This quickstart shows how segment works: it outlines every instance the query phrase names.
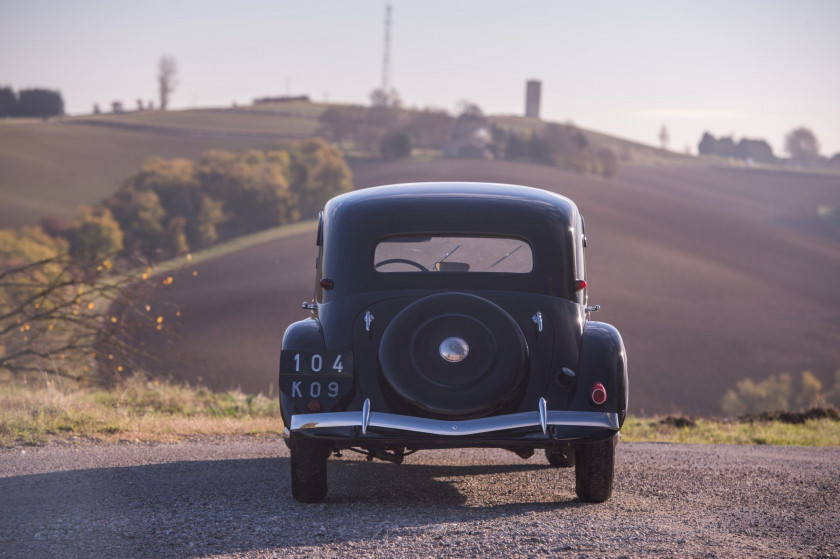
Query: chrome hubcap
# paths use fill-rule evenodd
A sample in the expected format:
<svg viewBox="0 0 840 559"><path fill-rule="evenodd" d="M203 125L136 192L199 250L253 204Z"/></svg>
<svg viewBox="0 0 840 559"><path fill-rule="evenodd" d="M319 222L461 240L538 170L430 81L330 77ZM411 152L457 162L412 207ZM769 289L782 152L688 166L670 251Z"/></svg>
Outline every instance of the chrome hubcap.
<svg viewBox="0 0 840 559"><path fill-rule="evenodd" d="M450 337L443 340L439 347L439 351L442 358L450 362L461 362L469 355L469 347L465 340L457 337Z"/></svg>

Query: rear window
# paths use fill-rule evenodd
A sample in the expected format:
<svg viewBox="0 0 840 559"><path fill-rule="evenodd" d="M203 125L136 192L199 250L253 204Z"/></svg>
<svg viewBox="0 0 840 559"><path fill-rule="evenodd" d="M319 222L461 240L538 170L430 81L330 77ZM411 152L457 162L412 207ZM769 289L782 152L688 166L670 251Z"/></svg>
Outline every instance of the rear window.
<svg viewBox="0 0 840 559"><path fill-rule="evenodd" d="M374 266L377 272L383 273L406 272L466 272L497 273L530 273L533 268L533 256L531 248L528 243L520 239L499 237L431 236L411 235L385 238L377 246L375 252Z"/></svg>

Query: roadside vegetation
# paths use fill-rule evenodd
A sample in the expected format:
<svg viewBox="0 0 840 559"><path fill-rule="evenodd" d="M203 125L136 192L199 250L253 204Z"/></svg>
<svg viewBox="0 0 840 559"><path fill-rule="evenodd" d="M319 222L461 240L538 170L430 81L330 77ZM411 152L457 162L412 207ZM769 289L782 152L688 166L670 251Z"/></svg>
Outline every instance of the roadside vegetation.
<svg viewBox="0 0 840 559"><path fill-rule="evenodd" d="M828 406L840 409L840 370L836 370L834 376L833 388L824 391L823 383L810 371L802 371L798 384L789 373L774 374L760 381L745 379L737 382L735 388L727 391L721 401L721 409L726 416L734 416L755 415L776 412L805 412L810 409Z"/></svg>
<svg viewBox="0 0 840 559"><path fill-rule="evenodd" d="M805 446L840 446L840 413L835 409L816 408L811 414L769 414L762 416L746 416L734 419L726 418L692 418L677 416L646 418L629 416L622 430L622 442L649 442L711 444L776 445Z"/></svg>
<svg viewBox="0 0 840 559"><path fill-rule="evenodd" d="M108 442L128 441L155 442L173 442L196 436L278 435L282 430L278 399L271 396L245 394L237 390L215 392L207 388L150 379L142 375L135 375L120 380L109 387L94 387L60 378L30 376L26 381L5 379L0 384L0 447L19 445L41 445L52 441L69 442L93 441Z"/></svg>
<svg viewBox="0 0 840 559"><path fill-rule="evenodd" d="M283 428L276 395L246 394L238 390L219 392L170 381L152 379L140 374L122 378L107 386L99 386L48 375L33 375L14 379L7 374L0 377L0 447L62 443L103 442L173 442L198 437L239 436L279 436ZM622 441L627 442L817 446L840 446L840 412L832 408L818 408L805 413L781 413L744 416L740 418L637 417L629 416L622 430Z"/></svg>

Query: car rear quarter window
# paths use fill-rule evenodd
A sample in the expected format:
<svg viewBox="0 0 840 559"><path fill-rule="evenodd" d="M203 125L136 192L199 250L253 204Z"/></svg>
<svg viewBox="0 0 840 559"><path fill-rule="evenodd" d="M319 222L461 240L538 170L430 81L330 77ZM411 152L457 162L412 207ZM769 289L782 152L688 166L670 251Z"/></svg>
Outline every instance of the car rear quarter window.
<svg viewBox="0 0 840 559"><path fill-rule="evenodd" d="M492 236L469 236L406 235L390 237L382 240L376 246L373 266L378 273L466 272L475 273L512 273L527 274L533 270L533 253L529 244L522 239Z"/></svg>

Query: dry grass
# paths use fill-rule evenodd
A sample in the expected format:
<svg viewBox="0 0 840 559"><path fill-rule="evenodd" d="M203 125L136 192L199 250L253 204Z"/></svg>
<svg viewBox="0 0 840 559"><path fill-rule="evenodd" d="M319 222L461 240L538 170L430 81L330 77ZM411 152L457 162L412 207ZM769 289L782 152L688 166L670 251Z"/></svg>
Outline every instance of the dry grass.
<svg viewBox="0 0 840 559"><path fill-rule="evenodd" d="M171 442L194 436L275 435L283 430L277 399L258 395L248 395L238 391L216 393L202 387L195 388L182 384L149 380L140 375L122 381L112 389L92 389L50 380L11 381L0 384L0 446L43 444L56 440L75 440L86 439L112 443L121 440Z"/></svg>
<svg viewBox="0 0 840 559"><path fill-rule="evenodd" d="M663 421L659 418L648 418L628 417L622 430L622 440L629 442L666 442L708 444L742 444L746 445L761 444L800 446L840 446L840 421L831 419L810 419L801 424L790 424L777 421L752 421L742 422L735 420L701 418L692 420L694 425L677 426L668 421Z"/></svg>
<svg viewBox="0 0 840 559"><path fill-rule="evenodd" d="M23 381L0 377L0 447L45 444L54 441L82 441L116 442L120 441L173 442L199 436L279 435L283 429L277 398L260 395L249 395L237 390L217 393L205 388L136 376L123 380L110 389L83 387L68 381L34 378ZM736 420L694 418L683 424L685 418L641 418L630 416L621 431L625 442L664 442L706 444L760 444L806 446L840 446L840 421L833 419L810 419L801 424L789 424L776 421L756 421L740 422Z"/></svg>

